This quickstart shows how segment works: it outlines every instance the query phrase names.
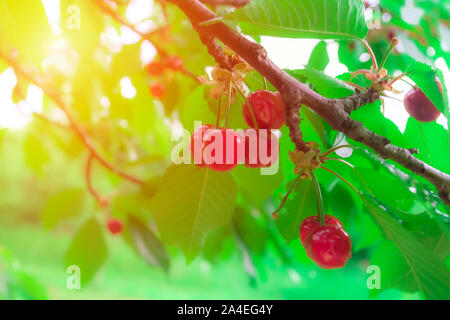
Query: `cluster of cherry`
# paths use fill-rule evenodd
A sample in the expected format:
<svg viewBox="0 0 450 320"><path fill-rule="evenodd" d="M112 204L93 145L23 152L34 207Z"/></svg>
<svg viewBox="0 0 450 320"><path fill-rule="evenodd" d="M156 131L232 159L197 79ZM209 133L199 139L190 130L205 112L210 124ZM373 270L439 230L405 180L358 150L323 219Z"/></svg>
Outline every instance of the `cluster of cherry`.
<svg viewBox="0 0 450 320"><path fill-rule="evenodd" d="M169 56L153 61L147 65L147 70L148 74L155 77L159 77L163 75L166 70L177 71L181 71L184 67L184 63L181 57L175 56ZM161 99L165 95L166 91L166 85L162 82L158 82L151 83L149 89L151 94L156 98Z"/></svg>
<svg viewBox="0 0 450 320"><path fill-rule="evenodd" d="M194 163L199 167L205 167L219 171L227 171L233 169L238 163L243 162L244 165L250 168L256 168L269 167L277 161L279 151L278 144L278 139L271 130L280 128L284 123L284 106L279 92L272 92L265 90L258 90L253 92L248 96L247 100L250 105L249 107L245 101L243 107L243 116L246 122L251 128L238 132L232 129L220 128L210 124L203 125L195 129L191 137L191 153L194 157ZM211 144L215 143L218 137L221 137L220 150L213 148L209 155L206 151Z"/></svg>
<svg viewBox="0 0 450 320"><path fill-rule="evenodd" d="M325 269L331 269L342 268L351 257L351 241L349 235L343 228L342 224L337 218L330 215L324 215L323 224L321 222L318 215L307 217L302 223L299 231L300 239L304 247L309 258L319 266Z"/></svg>

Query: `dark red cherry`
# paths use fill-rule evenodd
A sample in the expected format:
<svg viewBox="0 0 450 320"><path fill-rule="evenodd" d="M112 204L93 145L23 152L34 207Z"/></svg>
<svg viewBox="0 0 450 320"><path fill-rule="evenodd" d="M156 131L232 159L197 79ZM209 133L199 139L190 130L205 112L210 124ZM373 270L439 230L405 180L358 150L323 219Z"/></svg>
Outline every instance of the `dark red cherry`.
<svg viewBox="0 0 450 320"><path fill-rule="evenodd" d="M238 133L231 129L219 128L221 129L211 129L206 132L204 136L205 144L203 151L203 158L208 168L219 171L228 171L234 168L241 161L243 148L241 136Z"/></svg>
<svg viewBox="0 0 450 320"><path fill-rule="evenodd" d="M123 229L123 225L121 221L117 219L113 218L111 218L107 220L107 227L110 233L114 235L119 234L121 233Z"/></svg>
<svg viewBox="0 0 450 320"><path fill-rule="evenodd" d="M324 225L318 227L313 230L306 240L305 250L307 254L313 262L322 268L327 269L343 268L351 256L351 241L349 235L341 228L335 225Z"/></svg>
<svg viewBox="0 0 450 320"><path fill-rule="evenodd" d="M258 90L251 93L247 99L250 104L254 114L258 128L261 129L278 129L284 124L284 105L279 92L272 92L265 90ZM251 112L245 101L243 107L243 115L246 122L251 128L256 128Z"/></svg>
<svg viewBox="0 0 450 320"><path fill-rule="evenodd" d="M412 117L421 122L431 122L436 120L439 116L440 112L424 93L418 88L411 88L406 94L404 100L405 109ZM441 94L442 90L441 82L437 81Z"/></svg>
<svg viewBox="0 0 450 320"><path fill-rule="evenodd" d="M195 164L199 167L206 167L206 165L203 158L203 150L205 145L204 136L206 132L210 129L215 129L214 125L206 124L207 125L202 125L196 128L193 133L191 137L190 148L191 152L191 156L193 160L194 164Z"/></svg>
<svg viewBox="0 0 450 320"><path fill-rule="evenodd" d="M269 167L277 161L279 153L279 142L277 137L269 129L246 129L241 134L244 145L244 166L251 168L256 168ZM275 152L272 155L272 145Z"/></svg>
<svg viewBox="0 0 450 320"><path fill-rule="evenodd" d="M153 96L159 99L160 99L164 96L166 91L166 87L165 84L161 83L155 83L150 86L150 91Z"/></svg>
<svg viewBox="0 0 450 320"><path fill-rule="evenodd" d="M305 245L305 242L307 238L315 228L316 228L322 225L321 224L318 215L313 215L315 216L306 217L308 218L304 219L300 227L299 232L300 238L303 245ZM335 225L341 228L343 228L342 224L336 217L329 215L325 215L324 218L324 225Z"/></svg>
<svg viewBox="0 0 450 320"><path fill-rule="evenodd" d="M167 58L166 63L167 67L172 70L177 71L182 69L184 65L183 59L177 56L172 56Z"/></svg>
<svg viewBox="0 0 450 320"><path fill-rule="evenodd" d="M147 73L152 76L161 76L163 73L165 69L165 66L161 61L157 60L159 61L154 61L150 62L147 66Z"/></svg>

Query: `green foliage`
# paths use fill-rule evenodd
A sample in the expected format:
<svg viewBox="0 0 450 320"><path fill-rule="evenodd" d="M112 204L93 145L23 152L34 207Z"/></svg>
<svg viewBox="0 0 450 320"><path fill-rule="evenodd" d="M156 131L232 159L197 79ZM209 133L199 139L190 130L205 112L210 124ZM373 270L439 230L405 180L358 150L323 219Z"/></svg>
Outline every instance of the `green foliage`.
<svg viewBox="0 0 450 320"><path fill-rule="evenodd" d="M385 277L382 281L385 287L393 286L408 291L415 291L420 290L426 299L450 299L450 275L442 259L438 259L435 255L435 248L428 248L418 241L381 207L373 203L368 203L368 209L383 231L386 237L393 242L388 243L384 242L379 248L380 252L375 254L371 262L379 265Z"/></svg>
<svg viewBox="0 0 450 320"><path fill-rule="evenodd" d="M5 0L0 3L0 49L7 52L15 48L19 51L20 57L23 61L38 63L49 53L50 44L54 38L47 20L43 4L40 0L25 0L21 1L9 0Z"/></svg>
<svg viewBox="0 0 450 320"><path fill-rule="evenodd" d="M73 217L80 214L83 207L83 201L85 196L85 192L81 189L76 189L70 188L59 192L51 197L47 202L41 214L41 217L44 227L49 229L57 226L60 222Z"/></svg>
<svg viewBox="0 0 450 320"><path fill-rule="evenodd" d="M191 261L200 252L206 233L225 224L231 220L237 191L235 182L230 174L206 169L199 169L192 165L173 165L166 172L152 201L151 210L163 239L168 245L175 245L181 248L187 260Z"/></svg>
<svg viewBox="0 0 450 320"><path fill-rule="evenodd" d="M90 282L98 271L105 263L108 255L102 229L99 223L95 218L92 218L81 226L71 243L66 255L66 263L65 261L66 268L74 265L79 267L81 275L81 286L83 287Z"/></svg>
<svg viewBox="0 0 450 320"><path fill-rule="evenodd" d="M313 50L307 65L307 68L310 68L315 69L319 71L324 71L329 62L329 59L327 51L327 46L326 42L322 41L320 41Z"/></svg>
<svg viewBox="0 0 450 320"><path fill-rule="evenodd" d="M286 212L281 214L276 220L276 223L279 230L284 239L288 242L293 240L298 239L300 226L303 221L306 217L317 214L317 201L312 180L309 179L299 182L295 188L293 197L286 202Z"/></svg>
<svg viewBox="0 0 450 320"><path fill-rule="evenodd" d="M448 102L444 104L444 96L447 96L445 85L442 78L439 80L443 85L443 91L445 95L441 94L437 82L437 75L435 71L428 65L423 63L415 63L409 67L406 71L408 75L424 93L442 114L449 115Z"/></svg>
<svg viewBox="0 0 450 320"><path fill-rule="evenodd" d="M128 224L129 231L133 244L136 249L149 265L154 266L159 266L167 272L169 268L170 264L169 258L167 253L164 248L163 244L158 240L153 231L148 228L145 224L138 219L132 215L128 215Z"/></svg>
<svg viewBox="0 0 450 320"><path fill-rule="evenodd" d="M360 0L340 1L326 0L322 2L313 2L305 0L299 0L294 2L287 0L272 1L268 0L254 0L241 9L229 15L228 19L231 21L237 21L243 32L252 35L265 35L282 37L297 38L336 39L364 38L368 30L364 17L363 10L364 5Z"/></svg>
<svg viewBox="0 0 450 320"><path fill-rule="evenodd" d="M171 29L150 35L151 40L131 39L120 23L91 0L61 0L60 36L53 35L41 0L0 0L0 51L6 53L18 51L17 61L34 76L43 70L42 82L57 94L89 140L84 140L69 127L52 126L53 121L67 126L67 120L51 97L44 95L42 113L23 128L0 128L0 244L8 247L15 256L0 245L0 299L32 299L88 297L104 298L105 293L122 298L321 298L405 298L450 299L450 207L444 204L431 183L390 160L383 159L365 146L337 132L315 112L303 104L300 109L300 127L305 141L316 141L323 152L340 144L351 144L353 149L342 149L330 157L347 160L353 167L331 160L324 165L338 174L362 193L361 197L334 175L320 168L315 170L322 189L325 212L339 218L352 239L352 258L343 270L322 270L312 264L299 240L299 227L304 218L317 214L316 197L311 179L299 181L276 220L270 215L279 205L296 176L288 152L295 150L286 125L280 129L279 171L272 175L240 165L227 173L198 168L194 165L171 165L170 156L181 128L189 138L197 121L207 124L215 124L218 102L209 97L210 86L199 83L194 77L207 74L216 63L181 10L170 4L163 11L160 2L154 1L151 18L133 22L138 28L149 26L156 28L168 22ZM394 34L401 41L384 66L391 76L405 72L448 119L448 91L436 62L440 57L450 66L446 1L414 1L415 7L424 10L416 25L407 21L404 0L380 0L381 14L390 13L392 20L382 19L381 29L367 30L362 0L252 0L240 9L212 8L225 22L260 42L262 36L320 39L302 69L284 71L325 97L337 99L349 96L357 92L346 80L366 88L372 83L362 75L352 78L352 71L371 68L371 61L360 61L367 49L360 40L366 40L380 63L390 44L389 38ZM448 129L438 123L421 123L410 117L404 131L384 115L380 100L352 112L351 118L400 147L418 149L419 153L411 155L449 174L450 144ZM142 59L147 42L154 43L157 53L155 60L176 56L183 60L185 71L165 70L160 77L148 74ZM110 200L107 208L100 206L86 188L86 143L93 147L116 169L110 171L95 159L91 174L92 186L101 197ZM17 85L5 88L2 106L22 102L33 86L16 71ZM77 293L65 289L66 274L59 261L66 252L65 266L79 265L83 290ZM328 55L326 39L337 40L339 62L349 70L335 78L327 74L333 57ZM247 128L242 116L243 98L238 94L230 109L228 127ZM249 92L264 89L277 90L254 69L246 75L245 85ZM124 222L124 230L120 236L104 236L106 227L99 215L112 216ZM368 290L366 264L381 267L381 290ZM168 91L158 100L149 92L149 85L163 83ZM144 180L143 185L135 184L117 175L118 170ZM104 284L88 285L104 265ZM124 96L123 79L129 79L136 95ZM126 21L131 11L126 5L117 5L117 13ZM31 99L33 109L39 110L39 99ZM0 74L9 66L0 58ZM438 91L436 76L443 84L443 95ZM81 24L76 27L78 9Z"/></svg>
<svg viewBox="0 0 450 320"><path fill-rule="evenodd" d="M39 282L36 278L25 271L23 269L12 255L10 251L0 245L0 300L28 299L33 300L43 300L48 299L48 295L46 289L43 284Z"/></svg>

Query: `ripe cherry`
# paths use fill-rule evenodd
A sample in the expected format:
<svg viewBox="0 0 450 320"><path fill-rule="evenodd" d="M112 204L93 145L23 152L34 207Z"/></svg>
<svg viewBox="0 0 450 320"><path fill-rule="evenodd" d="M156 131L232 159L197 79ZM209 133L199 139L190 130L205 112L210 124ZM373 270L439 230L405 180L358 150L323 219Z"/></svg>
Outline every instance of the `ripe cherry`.
<svg viewBox="0 0 450 320"><path fill-rule="evenodd" d="M261 129L278 129L284 124L284 105L279 92L272 92L265 90L258 90L253 92L247 97L254 114L258 128ZM247 105L247 103L243 103L243 115L246 122L250 127L255 128L251 111Z"/></svg>
<svg viewBox="0 0 450 320"><path fill-rule="evenodd" d="M165 69L165 65L160 61L151 61L147 66L147 72L149 75L156 76L161 76L163 73Z"/></svg>
<svg viewBox="0 0 450 320"><path fill-rule="evenodd" d="M334 225L325 225L317 227L313 230L306 240L306 244L305 247L307 255L319 266L325 269L335 269L344 267L346 263L351 256L351 241L349 236L341 227Z"/></svg>
<svg viewBox="0 0 450 320"><path fill-rule="evenodd" d="M436 120L439 116L440 112L424 93L418 88L411 88L406 94L404 100L405 109L412 117L421 122L431 122ZM441 94L442 90L441 82L437 81Z"/></svg>
<svg viewBox="0 0 450 320"><path fill-rule="evenodd" d="M306 217L308 218L304 219L300 227L299 233L302 244L305 246L305 244L306 240L313 230L320 226L321 226L321 224L318 215L313 215L315 216ZM325 215L324 218L324 225L334 225L343 228L342 224L336 217L329 215Z"/></svg>
<svg viewBox="0 0 450 320"><path fill-rule="evenodd" d="M166 86L162 83L155 83L150 86L150 91L153 96L159 99L163 97L166 91Z"/></svg>
<svg viewBox="0 0 450 320"><path fill-rule="evenodd" d="M191 137L190 147L191 153L191 155L193 159L195 164L199 167L206 167L206 163L204 161L203 156L203 152L205 144L204 136L206 132L210 129L212 129L215 127L213 125L207 124L208 125L203 125L196 128L193 133Z"/></svg>
<svg viewBox="0 0 450 320"><path fill-rule="evenodd" d="M107 227L110 233L114 235L119 234L121 233L123 229L123 225L121 221L117 219L113 218L111 218L107 220Z"/></svg>
<svg viewBox="0 0 450 320"><path fill-rule="evenodd" d="M220 128L220 129L209 129L204 136L205 144L203 151L203 158L208 168L218 171L228 171L234 168L240 161L242 157L242 152L243 148L241 136L238 133L231 129Z"/></svg>
<svg viewBox="0 0 450 320"><path fill-rule="evenodd" d="M182 69L184 65L183 59L177 56L172 56L168 58L167 57L166 63L167 67L171 69L172 70L177 71Z"/></svg>
<svg viewBox="0 0 450 320"><path fill-rule="evenodd" d="M270 130L264 129L254 130L256 129L246 129L241 134L244 145L244 165L249 168L256 168L269 167L275 163L279 154L279 144L278 139ZM275 152L272 155L272 145Z"/></svg>

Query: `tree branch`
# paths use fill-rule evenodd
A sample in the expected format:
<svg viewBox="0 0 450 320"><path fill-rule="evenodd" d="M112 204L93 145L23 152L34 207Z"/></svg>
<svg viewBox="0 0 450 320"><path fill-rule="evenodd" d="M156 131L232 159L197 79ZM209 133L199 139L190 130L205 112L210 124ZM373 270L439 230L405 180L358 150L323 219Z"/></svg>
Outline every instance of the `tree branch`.
<svg viewBox="0 0 450 320"><path fill-rule="evenodd" d="M349 137L371 148L383 158L393 160L401 165L426 179L436 187L441 198L446 204L450 204L450 175L436 169L414 157L409 150L393 146L388 139L369 130L361 123L350 118L350 112L371 101L378 99L378 95L371 91L341 99L330 99L323 97L278 68L267 56L265 49L260 45L249 40L226 25L219 21L202 27L203 31L220 40L238 54L257 70L260 74L273 84L281 94L286 109L287 123L290 129L290 136L298 149L304 149L303 140L299 136L300 130L298 126L298 110L302 103L316 112L336 130L341 131ZM198 0L167 0L180 8L187 15L195 29L203 21L212 21L218 17Z"/></svg>
<svg viewBox="0 0 450 320"><path fill-rule="evenodd" d="M201 0L202 3L209 4L213 6L222 5L228 5L236 7L240 7L244 6L250 2L250 0Z"/></svg>
<svg viewBox="0 0 450 320"><path fill-rule="evenodd" d="M88 159L86 164L85 173L85 177L86 183L88 190L102 208L106 208L109 204L109 200L108 199L101 196L95 189L92 184L92 180L91 178L92 174L91 171L94 158L93 154L89 153Z"/></svg>
<svg viewBox="0 0 450 320"><path fill-rule="evenodd" d="M8 64L12 66L16 73L42 89L47 96L49 96L64 113L69 121L71 127L75 132L83 143L96 159L105 167L116 174L136 184L143 184L143 181L137 178L123 172L111 164L97 152L88 135L76 121L69 111L69 109L58 93L46 85L45 82L40 75L35 75L23 67L12 57L0 51L0 58L6 61Z"/></svg>

